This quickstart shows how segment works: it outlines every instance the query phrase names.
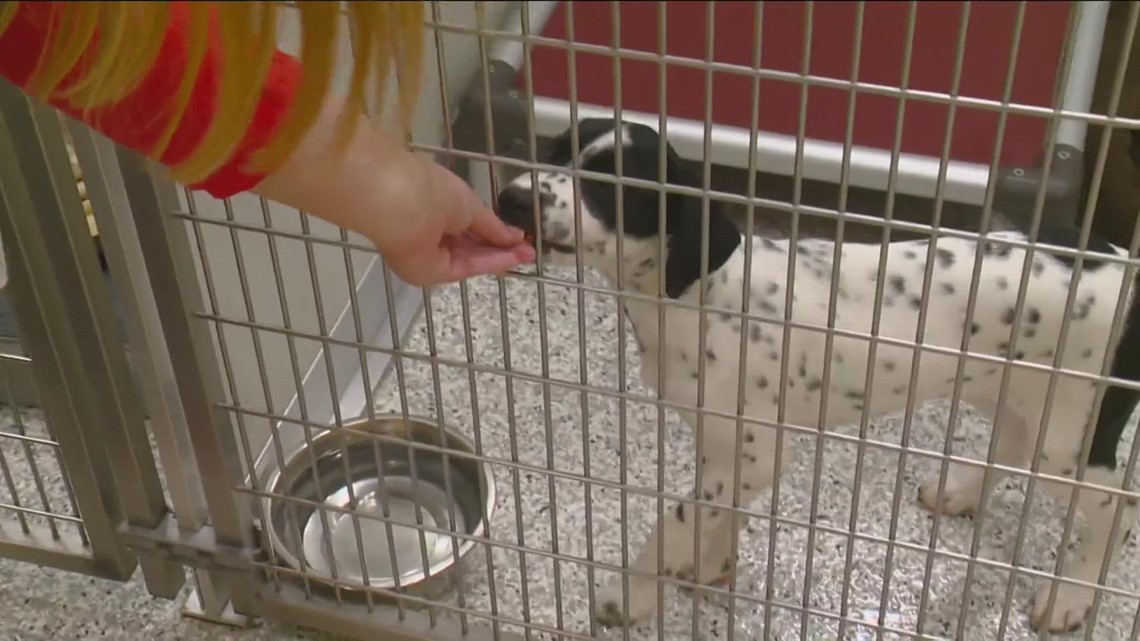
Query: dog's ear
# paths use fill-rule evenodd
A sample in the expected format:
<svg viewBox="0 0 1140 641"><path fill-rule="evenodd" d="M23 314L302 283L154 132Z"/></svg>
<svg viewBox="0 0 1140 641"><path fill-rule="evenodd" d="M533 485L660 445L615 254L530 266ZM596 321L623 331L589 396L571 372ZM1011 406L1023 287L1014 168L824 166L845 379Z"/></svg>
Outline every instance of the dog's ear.
<svg viewBox="0 0 1140 641"><path fill-rule="evenodd" d="M670 194L667 198L668 237L666 243L665 283L667 296L675 299L680 297L692 284L700 279L701 269L703 202L699 197L680 194ZM712 273L724 264L741 243L741 231L722 211L721 204L710 199L708 217L708 273ZM667 180L672 186L701 187L695 174L670 144L666 143Z"/></svg>
<svg viewBox="0 0 1140 641"><path fill-rule="evenodd" d="M666 243L667 254L665 268L666 295L671 298L679 298L695 282L699 281L701 273L703 212L701 199L690 196L679 196L681 210L677 212ZM707 253L708 273L712 273L726 262L741 243L741 232L736 226L722 211L719 203L710 200L708 215Z"/></svg>

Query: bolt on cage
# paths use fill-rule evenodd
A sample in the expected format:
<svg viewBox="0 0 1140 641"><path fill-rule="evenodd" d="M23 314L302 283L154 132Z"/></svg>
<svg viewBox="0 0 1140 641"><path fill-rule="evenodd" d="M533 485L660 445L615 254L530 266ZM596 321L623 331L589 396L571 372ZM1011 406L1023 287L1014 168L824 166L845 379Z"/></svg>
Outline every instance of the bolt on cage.
<svg viewBox="0 0 1140 641"><path fill-rule="evenodd" d="M741 506L740 563L730 589L660 590L657 619L633 630L601 630L593 620L598 586L616 578L665 506L688 498L697 445L676 411L716 412L666 403L637 379L638 355L624 328L623 294L585 270L532 270L425 291L401 283L365 241L300 213L244 195L222 203L155 179L138 158L28 100L0 85L0 226L8 272L6 291L21 348L0 356L6 386L30 377L35 389L9 395L0 441L0 556L123 580L140 565L151 593L173 599L193 570L187 613L223 624L264 617L367 639L384 632L397 639L780 638L1031 638L1021 605L1032 581L1057 569L1029 567L1028 553L1075 536L1073 506L1049 508L1067 518L1045 521L1033 493L1040 474L1020 471L972 528L947 517L929 520L902 499L914 490L909 466L947 467L965 444L986 459L982 421L953 402L826 433L786 423L783 437L813 443L784 464L786 478L760 506ZM656 127L704 176L702 196L736 206L746 230L771 220L793 239L813 234L812 220L841 242L866 226L878 237L984 234L1003 217L1031 229L1050 219L1089 228L1108 149L1085 155L1089 131L1140 130L1137 114L1120 115L1122 89L1140 11L1133 2L1121 11L1122 60L1097 74L1111 3L479 3L431 3L425 37L435 62L412 144L456 169L490 200L508 179L541 164L544 141L589 116L616 117ZM376 510L321 504L275 491L273 479L329 435L353 435L384 446L399 441L358 427L388 417L461 433L469 451L443 455L485 466L494 480L483 531L456 534L446 518L410 525ZM313 511L327 538L331 521L341 523L362 568L397 552L364 550L362 531L393 540L393 527L417 530L416 560L428 536L468 550L440 593L359 584L318 573L303 555L289 564L273 541L273 506ZM1131 583L1131 542L1100 592L1083 638L1136 638L1140 587ZM67 149L77 156L102 251L92 243ZM1129 271L1137 267L1140 232L1113 241L1130 249ZM329 469L315 457L301 461L317 487ZM1094 109L1098 78L1108 78L1110 100ZM857 205L859 191L887 194L869 209ZM1135 416L1124 443L1131 480ZM790 185L783 196L760 192L783 179Z"/></svg>

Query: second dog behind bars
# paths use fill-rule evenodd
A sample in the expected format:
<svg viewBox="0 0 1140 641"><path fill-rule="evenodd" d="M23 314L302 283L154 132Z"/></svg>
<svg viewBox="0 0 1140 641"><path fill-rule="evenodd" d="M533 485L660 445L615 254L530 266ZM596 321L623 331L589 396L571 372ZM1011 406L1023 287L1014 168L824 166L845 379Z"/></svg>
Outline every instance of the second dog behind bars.
<svg viewBox="0 0 1140 641"><path fill-rule="evenodd" d="M1117 444L1140 394L1127 388L1110 387L1097 417L1093 417L1097 378L1107 357L1117 378L1140 380L1140 315L1123 262L1103 259L1128 253L1095 238L1087 247L1103 257L1085 256L1072 303L1067 305L1075 258L1040 246L1027 264L1022 232L993 232L981 247L972 239L943 236L932 246L928 240L872 244L752 239L750 274L746 274L746 238L712 201L708 217L707 276L702 289L702 200L692 191L665 196L664 238L660 238L659 189L625 184L618 213L615 183L582 177L577 191L569 171L575 156L582 171L615 175L620 154L622 177L658 182L661 149L667 184L699 188L671 148L650 127L604 119L580 121L576 146L569 130L554 140L544 163L567 169L523 174L498 194L500 217L540 238L544 262L573 266L580 251L584 265L600 270L616 284L618 273L618 219L624 220L621 288L646 296L622 299L642 353L642 380L674 404L695 408L702 382L704 417L699 503L673 505L644 544L632 567L626 611L620 580L599 597L597 619L607 625L626 625L647 617L657 605L658 537L664 537L663 573L682 583L714 584L733 571L731 512L736 465L740 464L739 506L769 495L774 482L778 424L825 428L904 410L912 393L915 403L952 397L957 384L961 398L993 421L994 463L1008 467L1026 467L1044 428L1039 471L1062 481L1039 481L1068 506L1087 427L1094 425L1084 481L1108 490L1082 489L1077 504L1088 525L1064 563L1063 576L1050 609L1050 580L1042 581L1030 614L1033 628L1057 631L1080 627L1092 605L1099 574L1136 521L1136 499L1122 491L1124 467L1117 464ZM924 507L953 516L978 511L1006 472L981 465L951 464L940 498L938 477L926 480L917 498ZM1071 250L1077 247L1076 231L1045 229L1039 235L1040 243ZM688 306L666 306L664 336L659 331L658 305L648 297L668 298ZM1108 345L1122 292L1125 325L1114 346ZM835 333L827 350L828 311L833 289ZM870 341L880 286L881 309L875 348ZM972 319L966 316L975 270L978 282ZM1045 407L1053 367L1059 367L1051 407ZM747 422L737 434L738 388ZM914 347L925 306L925 324L917 356ZM1017 305L1023 271L1028 271L1023 304ZM703 336L698 310L703 293L706 310ZM682 410L682 418L694 428L697 413ZM1000 395L1004 368L1010 367L1005 398ZM694 536L699 540L699 564L694 560ZM960 358L965 339L969 356Z"/></svg>

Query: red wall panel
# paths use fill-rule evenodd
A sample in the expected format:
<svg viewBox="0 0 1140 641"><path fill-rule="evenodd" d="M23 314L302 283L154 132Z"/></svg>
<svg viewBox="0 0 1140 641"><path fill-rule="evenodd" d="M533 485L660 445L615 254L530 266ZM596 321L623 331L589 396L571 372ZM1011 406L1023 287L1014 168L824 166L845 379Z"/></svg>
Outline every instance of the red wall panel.
<svg viewBox="0 0 1140 641"><path fill-rule="evenodd" d="M614 2L573 2L575 42L614 47L614 12L620 11L620 48L657 53L658 12L666 5L668 54L703 61L709 8L707 2ZM1047 107L1052 105L1059 61L1071 3L1033 2L1027 4L1012 93L1012 102ZM960 90L962 96L1000 100L1008 70L1017 5L1011 2L973 3L970 10ZM963 2L919 2L909 85L912 89L946 93L951 92ZM868 2L865 9L859 81L897 87L901 85L909 3ZM852 2L814 3L810 74L844 80L851 78L856 5ZM764 2L761 60L762 69L799 73L803 65L805 6L803 2ZM752 67L756 2L722 2L714 5L714 61ZM951 158L988 164L993 154L999 116L995 111L960 106L956 109ZM908 99L904 123L902 151L940 157L948 123L949 106ZM884 149L892 148L897 118L897 97L860 94L856 102L854 144ZM801 94L800 83L766 79L761 81L759 118L760 130L795 135L798 128ZM813 87L808 92L806 131L811 138L840 142L844 141L849 96L844 89ZM712 119L717 124L750 127L752 79L742 75L719 71L714 73ZM667 113L671 116L705 121L705 71L671 64L667 72ZM623 108L657 114L659 107L658 63L628 59L621 62ZM579 53L575 56L579 102L613 106L614 67L611 55ZM555 47L535 45L532 56L534 89L537 96L570 99L568 53ZM1044 145L1046 120L1038 116L1009 116L1002 153L1002 163L1031 163ZM567 5L560 4L542 35L567 40Z"/></svg>

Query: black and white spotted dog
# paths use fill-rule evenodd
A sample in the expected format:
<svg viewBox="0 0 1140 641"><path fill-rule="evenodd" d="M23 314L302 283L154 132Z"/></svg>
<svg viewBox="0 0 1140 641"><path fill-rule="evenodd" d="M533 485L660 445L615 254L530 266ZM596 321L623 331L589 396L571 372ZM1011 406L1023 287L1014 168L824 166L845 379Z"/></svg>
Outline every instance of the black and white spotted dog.
<svg viewBox="0 0 1140 641"><path fill-rule="evenodd" d="M792 328L787 351L786 377L781 378L790 251L796 260L791 318L797 323L826 328L832 278L839 277L835 322L837 329L862 335L871 333L881 248L878 244L843 243L837 269L833 269L834 242L753 239L750 291L744 292L745 244L741 232L713 203L709 218L706 334L700 351L698 311L668 306L664 339L659 342L658 304L626 298L625 306L642 351L644 383L656 388L663 367L664 397L678 404L696 407L699 361L705 361L704 407L735 416L739 377L744 376L744 415L775 423L781 405L786 423L818 428L826 390L826 427L857 422L865 410L873 416L905 410L914 362L913 348L880 342L869 368L870 342L850 335L834 337L829 380L823 380L826 334L818 329ZM1003 367L1011 367L1007 396L994 432L997 465L1025 467L1043 426L1045 393L1058 348L1062 318L1072 272L1072 259L1037 249L1011 355L1015 310L1025 251L1001 241L1025 241L1022 232L994 232L983 250L975 315L967 322L966 308L976 256L976 242L942 236L932 251L927 240L892 243L888 248L879 336L915 343L926 261L933 260L923 344L958 351L966 334L971 355L960 378L962 399L992 419L997 413ZM705 415L699 536L692 508L679 503L658 526L632 565L626 614L619 583L600 598L597 616L604 625L623 625L643 618L655 608L658 537L664 536L664 573L684 581L711 584L733 570L731 514L717 506L731 507L735 464L741 463L740 505L767 494L775 478L776 430L747 423L738 450L736 420ZM568 171L537 171L539 216L535 217L532 173L523 173L500 193L497 203L501 218L540 237L545 262L572 266L579 246L586 264L617 280L616 185L583 177L577 194ZM666 260L659 264L659 191L626 185L623 192L623 288L696 304L700 296L702 202L697 198L670 192L666 204ZM1124 276L1124 263L1085 259L1059 366L1096 376L1100 372ZM598 119L579 123L578 163L586 171L614 174L619 148L624 177L658 182L659 136L650 127ZM1092 379L1059 375L1042 451L1040 472L1057 477L1073 476L1094 402ZM1109 544L1117 551L1136 518L1135 499L1127 496L1118 531L1110 532L1120 493L1083 490L1077 503L1089 526L1064 566L1067 578L1095 584ZM1124 471L1115 460L1118 441L1140 394L1121 388L1109 388L1097 421L1084 481L1120 490ZM1006 475L994 468L984 484L982 466L952 464L941 501L936 504L938 479L927 480L918 498L925 507L954 515L982 509L992 488ZM1055 631L1079 627L1093 603L1094 590L1076 583L1059 582L1052 611L1047 618L1048 581L1036 596L1031 620L1035 628ZM922 350L915 380L915 402L951 397L960 357ZM1129 324L1117 347L1113 376L1140 381L1140 305L1128 304ZM571 134L555 138L546 163L569 168L572 161ZM672 148L666 145L667 183L695 187ZM1038 239L1044 244L1075 247L1076 233L1044 230ZM1072 485L1042 482L1068 506ZM1127 252L1095 240L1089 249L1106 254ZM699 537L699 575L693 576L694 535ZM738 363L742 332L748 342L747 363ZM749 319L740 315L745 297L750 299ZM874 372L872 390L864 391L869 369ZM681 412L688 424L695 425L695 412ZM580 236L576 234L575 211L581 211ZM1044 367L1008 365L1010 360Z"/></svg>

